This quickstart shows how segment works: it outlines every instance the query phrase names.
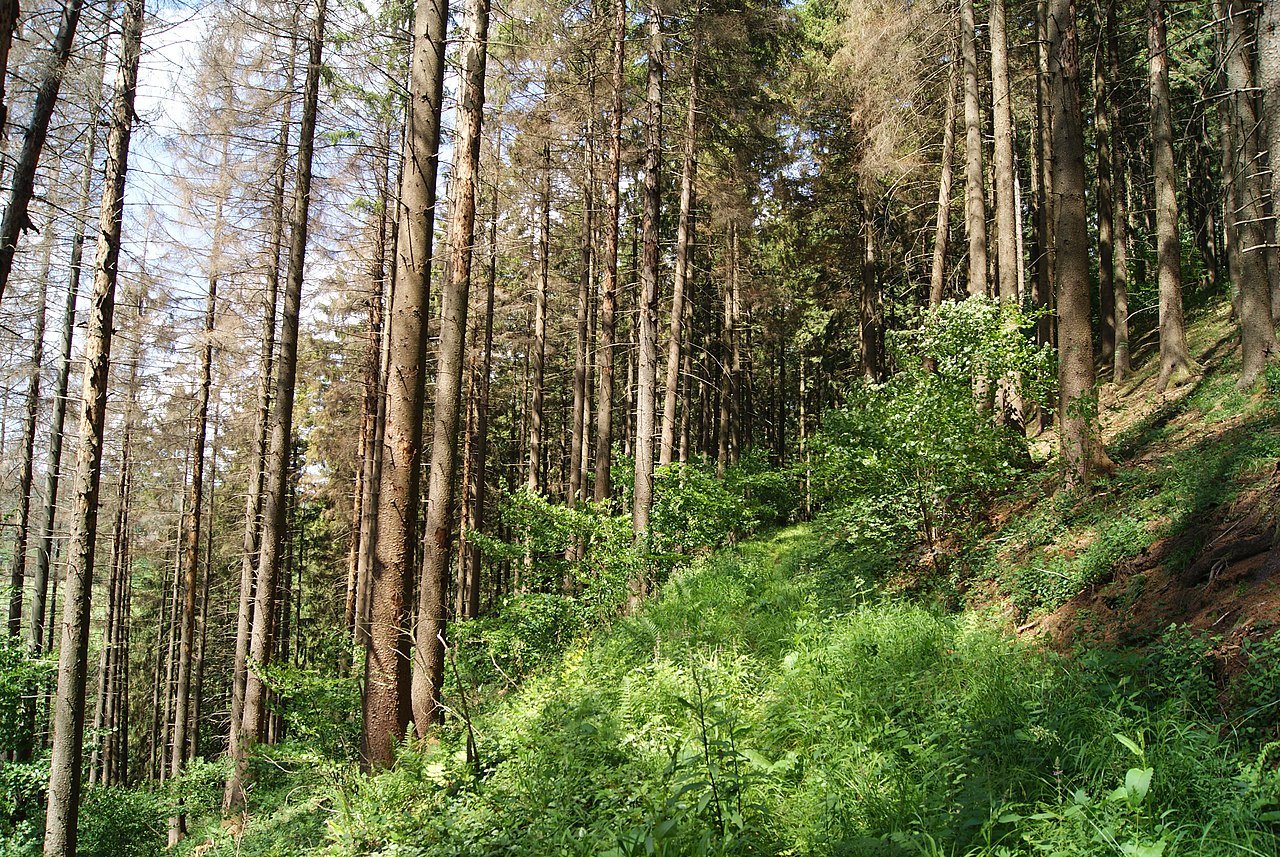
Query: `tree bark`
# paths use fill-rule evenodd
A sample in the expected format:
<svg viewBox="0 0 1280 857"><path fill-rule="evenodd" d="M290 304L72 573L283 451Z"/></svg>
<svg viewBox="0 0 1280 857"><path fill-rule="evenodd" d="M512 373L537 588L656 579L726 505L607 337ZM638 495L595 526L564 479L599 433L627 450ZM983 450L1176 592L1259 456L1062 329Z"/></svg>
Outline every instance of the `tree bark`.
<svg viewBox="0 0 1280 857"><path fill-rule="evenodd" d="M449 559L453 536L453 514L460 398L465 350L485 88L489 0L466 0L463 49L463 88L455 139L456 155L452 178L452 206L447 238L451 264L441 299L440 338L435 390L432 450L425 521L424 558L420 582L412 690L415 727L419 737L425 737L442 718L440 699L443 688Z"/></svg>
<svg viewBox="0 0 1280 857"><path fill-rule="evenodd" d="M960 0L960 47L963 64L964 116L966 135L966 148L965 223L969 247L968 270L968 295L981 296L988 294L987 273L988 267L986 211L983 174L982 128L973 0Z"/></svg>
<svg viewBox="0 0 1280 857"><path fill-rule="evenodd" d="M120 61L108 138L93 294L86 336L80 422L80 446L77 450L73 526L69 543L63 626L54 714L54 728L43 853L50 857L76 852L77 819L80 799L87 658L100 477L113 320L129 146L145 12L143 0L126 0Z"/></svg>
<svg viewBox="0 0 1280 857"><path fill-rule="evenodd" d="M170 765L171 777L181 775L186 759L198 588L199 546L202 520L205 449L212 378L213 337L217 316L217 292L220 276L223 222L229 137L224 137L218 185L221 196L217 202L212 231L199 384L197 391L191 474L187 500L187 519L184 529L181 575L184 582L184 596L181 618L175 709L175 729ZM186 833L185 814L180 813L169 820L169 847L175 846Z"/></svg>
<svg viewBox="0 0 1280 857"><path fill-rule="evenodd" d="M37 89L31 119L25 131L21 151L16 162L3 215L0 219L0 300L2 300L11 273L17 245L21 235L32 227L28 211L33 192L37 168L61 86L71 55L83 4L81 0L65 0L61 12L59 27L52 46L51 62L44 66ZM16 6L14 0L6 0Z"/></svg>
<svg viewBox="0 0 1280 857"><path fill-rule="evenodd" d="M284 197L289 156L289 131L292 119L292 97L298 48L296 30L290 39L280 126L276 142L274 175L270 211L271 226L260 339L261 345L249 490L246 495L245 524L242 546L227 755L233 759L239 758L241 750L243 709L247 677L250 635L254 618L254 570L260 544L263 497L273 380L281 255L283 248L284 214ZM234 779L229 779L224 796L224 808L229 810L238 798Z"/></svg>
<svg viewBox="0 0 1280 857"><path fill-rule="evenodd" d="M936 217L929 297L929 306L934 307L943 302L946 273L946 260L950 239L950 211L953 176L953 165L955 142L956 100L956 84L955 63L948 64L948 80L946 96L938 196L938 205Z"/></svg>
<svg viewBox="0 0 1280 857"><path fill-rule="evenodd" d="M19 453L18 506L15 537L10 564L10 594L7 620L7 629L10 636L16 639L20 636L25 587L26 557L30 530L35 433L40 401L40 378L43 352L53 232L51 220L47 227L49 234L45 237L39 281L40 285L31 342L31 364L26 395L23 431ZM0 30L0 41L4 34Z"/></svg>
<svg viewBox="0 0 1280 857"><path fill-rule="evenodd" d="M694 34L689 63L689 86L685 128L675 260L661 430L659 465L667 465L672 462L676 447L676 411L680 380L682 329L685 313L685 296L695 241L695 224L693 210L697 165L697 118L699 89L698 72L700 41L698 34L698 12L694 11L693 24Z"/></svg>
<svg viewBox="0 0 1280 857"><path fill-rule="evenodd" d="M615 367L615 331L618 289L618 254L620 227L620 203L621 137L623 105L626 10L625 0L613 0L614 21L612 67L612 105L610 115L609 150L609 175L606 184L606 205L607 219L602 263L603 279L599 317L599 339L597 345L597 383L595 469L592 498L601 504L611 496L610 469L612 459L614 379Z"/></svg>
<svg viewBox="0 0 1280 857"><path fill-rule="evenodd" d="M1079 90L1080 72L1075 0L1050 0L1048 30L1053 139L1053 175L1056 253L1055 266L1058 318L1061 449L1068 484L1083 484L1106 463L1097 435L1097 409L1091 329L1089 261L1085 203L1084 143Z"/></svg>
<svg viewBox="0 0 1280 857"><path fill-rule="evenodd" d="M418 0L415 7L407 124L403 151L393 295L390 309L386 414L382 446L383 458L377 507L376 554L370 582L370 632L367 650L362 719L364 762L373 769L393 765L395 744L404 735L411 715L410 603L418 528L429 295L448 8L447 0Z"/></svg>
<svg viewBox="0 0 1280 857"><path fill-rule="evenodd" d="M1280 152L1280 4L1270 0L1261 3L1261 14L1256 33L1257 55L1257 84L1261 94L1260 107L1263 120L1261 145L1264 150L1270 173L1271 214L1268 237L1271 257L1280 267L1280 218L1277 211L1280 206ZM1273 323L1280 323L1280 278L1272 269L1271 298ZM1276 551L1272 556L1280 556Z"/></svg>
<svg viewBox="0 0 1280 857"><path fill-rule="evenodd" d="M863 379L865 383L873 384L881 382L884 376L883 345L884 336L883 323L883 301L880 284L876 229L875 201L867 193L861 204L861 232L862 244L860 306L860 352Z"/></svg>
<svg viewBox="0 0 1280 857"><path fill-rule="evenodd" d="M1246 0L1219 0L1227 19L1218 31L1224 39L1230 122L1231 165L1224 165L1224 172L1231 175L1227 208L1227 223L1237 248L1231 271L1239 297L1239 316L1242 364L1238 388L1249 391L1257 385L1268 362L1273 359L1277 349L1267 265L1267 244L1269 219L1265 210L1265 190L1257 136L1260 125L1255 108L1256 89L1250 45L1252 41L1252 4Z"/></svg>
<svg viewBox="0 0 1280 857"><path fill-rule="evenodd" d="M1160 368L1156 392L1162 394L1171 383L1177 386L1189 379L1195 370L1188 351L1183 313L1181 267L1181 247L1178 226L1178 208L1169 89L1168 58L1163 0L1147 0L1150 92L1150 120L1152 140L1152 157L1155 181L1157 263L1159 290Z"/></svg>
<svg viewBox="0 0 1280 857"><path fill-rule="evenodd" d="M654 445L656 422L657 329L659 304L659 282L660 179L663 65L663 43L661 13L656 4L650 3L648 14L648 34L649 42L646 99L644 178L642 196L642 233L643 255L639 273L636 436L635 441L635 477L633 501L633 531L638 541L647 535L653 497Z"/></svg>
<svg viewBox="0 0 1280 857"><path fill-rule="evenodd" d="M1111 159L1111 235L1112 239L1111 282L1113 296L1114 338L1113 380L1117 383L1125 381L1131 373L1130 359L1128 293L1128 169L1123 136L1119 132L1121 126L1119 101L1114 97L1106 99L1107 127L1112 131L1110 151ZM1119 40L1119 29L1115 0L1107 0L1106 7L1107 61L1110 81L1120 81L1121 70Z"/></svg>
<svg viewBox="0 0 1280 857"><path fill-rule="evenodd" d="M580 241L580 264L576 322L575 356L573 380L573 397L571 423L571 444L569 486L566 503L572 509L580 498L585 499L584 460L581 451L587 435L589 341L593 276L595 156L595 90L593 57L590 70L591 78L588 90L588 119L585 130L582 230Z"/></svg>
<svg viewBox="0 0 1280 857"><path fill-rule="evenodd" d="M1114 142L1111 121L1111 83L1106 72L1109 68L1108 52L1100 46L1093 59L1093 104L1096 150L1098 263L1099 311L1099 334L1101 367L1108 368L1114 366L1116 342L1114 269L1114 180L1113 157ZM1101 0L1107 10L1098 14L1098 31L1101 38L1106 38L1106 26L1115 0Z"/></svg>
<svg viewBox="0 0 1280 857"><path fill-rule="evenodd" d="M543 145L543 164L540 221L538 243L538 277L535 290L534 303L533 339L529 355L531 378L528 434L526 488L534 494L543 490L543 471L544 465L542 447L543 438L547 306L549 286L549 270L551 207L551 149L549 140Z"/></svg>
<svg viewBox="0 0 1280 857"><path fill-rule="evenodd" d="M320 81L327 0L318 0L308 39L308 65L303 94L303 109L299 134L296 180L290 230L278 360L276 364L275 393L270 422L270 446L266 460L263 499L263 517L255 578L255 603L248 655L259 668L247 670L241 724L241 737L227 789L230 806L243 806L249 745L262 738L266 690L260 670L271 662L271 616L276 593L280 560L286 535L300 310L309 221L312 161Z"/></svg>
<svg viewBox="0 0 1280 857"><path fill-rule="evenodd" d="M1013 115L1008 62L1008 47L1006 29L1005 0L991 0L989 19L991 51L992 101L994 139L993 173L995 192L998 287L996 291L1001 303L1017 303L1019 275L1022 261L1018 251L1016 213Z"/></svg>

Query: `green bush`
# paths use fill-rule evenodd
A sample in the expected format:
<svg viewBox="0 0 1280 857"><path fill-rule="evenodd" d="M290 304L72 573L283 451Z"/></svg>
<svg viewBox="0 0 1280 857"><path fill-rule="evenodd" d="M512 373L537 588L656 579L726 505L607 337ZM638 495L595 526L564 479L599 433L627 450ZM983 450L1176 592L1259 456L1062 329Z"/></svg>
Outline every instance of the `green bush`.
<svg viewBox="0 0 1280 857"><path fill-rule="evenodd" d="M167 809L154 794L140 789L127 789L116 787L88 788L83 795L79 816L77 857L150 857L161 854L166 847Z"/></svg>
<svg viewBox="0 0 1280 857"><path fill-rule="evenodd" d="M731 490L729 481L716 478L713 466L706 462L684 464L675 463L658 468L655 473L654 498L650 521L653 543L658 550L688 554L720 547L750 533L758 523L744 495Z"/></svg>
<svg viewBox="0 0 1280 857"><path fill-rule="evenodd" d="M1016 471L1030 462L1025 438L1015 427L1002 424L974 384L981 379L990 398L1001 379L1017 387L1024 404L1041 400L1052 383L1049 351L1032 347L1023 332L1031 319L1017 310L979 298L959 303L946 303L926 313L919 329L901 334L893 345L902 369L884 384L856 386L842 407L825 416L822 430L814 439L811 467L814 505L827 510L822 519L826 526L854 544L901 549L920 537L931 543L981 498L1007 485ZM933 372L924 366L925 357L937 361Z"/></svg>

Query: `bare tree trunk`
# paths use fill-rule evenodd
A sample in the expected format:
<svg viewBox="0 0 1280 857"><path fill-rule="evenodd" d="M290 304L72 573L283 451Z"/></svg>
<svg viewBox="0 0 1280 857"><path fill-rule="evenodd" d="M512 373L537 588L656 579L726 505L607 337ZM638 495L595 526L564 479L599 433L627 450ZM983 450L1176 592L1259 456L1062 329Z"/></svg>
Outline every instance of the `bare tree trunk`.
<svg viewBox="0 0 1280 857"><path fill-rule="evenodd" d="M659 8L652 2L649 8L648 34L649 40L645 132L645 156L643 190L643 261L639 272L637 398L633 531L638 539L647 534L653 497L654 448L656 397L657 345L660 207L660 183L663 57L662 23Z"/></svg>
<svg viewBox="0 0 1280 857"><path fill-rule="evenodd" d="M69 62L82 7L82 0L65 0L61 12L59 27L53 43L51 61L42 70L29 125L25 130L22 148L15 165L3 215L0 219L0 300L2 300L11 273L17 245L21 235L32 227L29 211L38 164L64 76Z"/></svg>
<svg viewBox="0 0 1280 857"><path fill-rule="evenodd" d="M370 582L370 632L367 650L362 732L364 762L372 769L393 765L395 744L404 735L411 715L410 604L418 527L428 311L445 54L445 33L448 15L448 0L418 0L415 7L407 124L402 163L394 286L389 325L388 383L382 466L377 508L376 556Z"/></svg>
<svg viewBox="0 0 1280 857"><path fill-rule="evenodd" d="M473 508L471 516L471 527L479 532L484 523L488 442L488 419L493 343L494 302L497 274L498 181L495 175L492 193L492 215L489 223L484 322L484 339L475 425L476 435L471 452L473 456L468 490ZM467 545L469 572L467 595L466 616L477 617L480 609L481 553L479 544ZM501 162L495 151L494 164ZM494 137L500 142L500 134Z"/></svg>
<svg viewBox="0 0 1280 857"><path fill-rule="evenodd" d="M1231 271L1238 293L1242 364L1238 388L1248 391L1256 386L1268 362L1273 359L1277 349L1275 329L1272 319L1271 291L1267 267L1267 238L1271 230L1264 203L1265 192L1257 137L1259 125L1254 103L1256 95L1253 64L1250 47L1252 42L1251 5L1247 0L1218 0L1227 20L1218 30L1223 39L1229 101L1231 162L1223 171L1231 175L1227 205L1227 224L1238 250Z"/></svg>
<svg viewBox="0 0 1280 857"><path fill-rule="evenodd" d="M1107 72L1110 68L1108 53L1100 49L1094 56L1093 65L1094 96L1093 101L1095 133L1097 153L1097 200L1098 264L1100 327L1099 333L1101 364L1104 368L1113 366L1115 361L1116 335L1114 269L1114 179L1113 158L1114 142L1111 122L1112 100ZM1104 0L1106 12L1098 15L1098 32L1104 34L1115 0Z"/></svg>
<svg viewBox="0 0 1280 857"><path fill-rule="evenodd" d="M377 467L380 451L380 418L384 412L384 381L382 371L382 353L385 309L387 232L390 192L392 131L389 123L385 129L384 150L380 157L377 194L382 202L373 220L374 238L369 268L368 323L365 350L358 479L354 493L348 586L345 613L346 626L358 645L367 642L364 615L367 599L368 560L374 537Z"/></svg>
<svg viewBox="0 0 1280 857"><path fill-rule="evenodd" d="M26 557L31 521L31 503L35 433L40 401L40 378L44 341L53 231L51 221L43 246L39 291L31 343L31 365L28 378L21 445L19 452L18 510L14 543L10 569L10 594L7 620L7 629L10 636L16 639L20 636L24 596ZM0 42L4 34L0 30Z"/></svg>
<svg viewBox="0 0 1280 857"><path fill-rule="evenodd" d="M270 422L270 447L266 460L263 499L263 516L255 579L255 602L249 649L250 659L261 667L271 662L271 615L276 594L280 557L286 535L300 308L309 221L312 160L320 80L327 0L317 0L308 46L308 66L303 95L303 110L299 135L296 184L294 190L280 338L279 357L276 364L275 393ZM262 737L266 688L257 670L247 670L240 739L223 801L232 807L243 806L248 746Z"/></svg>
<svg viewBox="0 0 1280 857"><path fill-rule="evenodd" d="M452 205L447 239L451 263L441 298L440 340L437 365L432 448L425 520L424 558L420 582L412 688L414 721L418 737L424 737L441 719L440 696L443 688L449 557L453 538L453 516L459 410L465 350L485 88L489 0L467 0L465 14L463 50L463 89L455 140L456 154L452 180Z"/></svg>
<svg viewBox="0 0 1280 857"><path fill-rule="evenodd" d="M968 292L972 297L988 294L987 274L988 262L986 235L986 207L984 194L981 109L979 98L979 88L973 0L960 0L960 47L963 64L964 116L966 135L966 148L965 223L969 247L968 270Z"/></svg>
<svg viewBox="0 0 1280 857"><path fill-rule="evenodd" d="M1107 463L1097 435L1097 411L1091 329L1089 261L1085 203L1084 145L1079 90L1080 71L1075 0L1051 0L1049 9L1050 83L1053 136L1053 175L1055 223L1058 320L1061 446L1069 484L1083 484Z"/></svg>
<svg viewBox="0 0 1280 857"><path fill-rule="evenodd" d="M991 51L992 101L994 141L993 173L995 192L998 287L996 291L1000 302L1017 304L1019 272L1022 266L1016 235L1014 136L1006 28L1005 0L991 0L989 19Z"/></svg>
<svg viewBox="0 0 1280 857"><path fill-rule="evenodd" d="M1277 211L1280 207L1280 145L1280 4L1269 0L1261 3L1261 14L1256 33L1257 55L1257 84L1261 93L1260 108L1263 121L1261 145L1265 152L1270 174L1271 219L1268 237L1273 268L1271 275L1271 298L1273 323L1280 323L1280 277L1275 274L1274 266L1280 266L1280 218Z"/></svg>
<svg viewBox="0 0 1280 857"><path fill-rule="evenodd" d="M667 465L672 462L676 446L676 410L680 379L682 327L685 314L685 296L695 242L693 210L697 165L697 118L699 89L698 72L700 41L697 28L699 11L695 11L693 20L694 36L689 63L689 86L685 128L675 263L662 418L659 465Z"/></svg>
<svg viewBox="0 0 1280 857"><path fill-rule="evenodd" d="M955 63L948 64L948 80L944 121L937 212L936 217L929 297L930 306L936 306L942 302L944 295L947 255L950 237L950 213L952 186L956 111L956 84Z"/></svg>
<svg viewBox="0 0 1280 857"><path fill-rule="evenodd" d="M1054 301L1054 263L1056 250L1054 233L1053 150L1052 111L1050 100L1050 65L1048 35L1048 0L1037 0L1037 71L1036 173L1038 188L1036 209L1037 243L1039 251L1036 258L1033 307L1044 310L1036 324L1036 342L1041 345L1054 344L1055 328L1052 313ZM1047 427L1048 412L1042 411L1042 427Z"/></svg>
<svg viewBox="0 0 1280 857"><path fill-rule="evenodd" d="M246 496L245 525L242 548L227 754L231 759L239 758L243 734L242 723L247 674L250 635L254 618L254 567L260 544L263 495L273 379L281 252L283 248L284 196L289 155L288 146L297 50L296 32L291 36L281 120L276 143L275 167L270 214L272 227L263 306L257 397L249 489ZM224 809L230 809L235 795L229 784L224 796Z"/></svg>
<svg viewBox="0 0 1280 857"><path fill-rule="evenodd" d="M569 486L566 502L571 509L578 503L580 493L585 500L584 479L584 462L581 451L587 431L586 422L588 391L588 376L591 295L593 282L594 207L595 163L595 94L593 61L592 74L588 98L588 119L585 130L582 232L580 243L580 265L577 310L572 414L571 419L571 448Z"/></svg>
<svg viewBox="0 0 1280 857"><path fill-rule="evenodd" d="M5 100L5 79L7 75L8 60L14 34L20 13L20 0L1 0L0 5L0 130L4 127L7 117L7 106Z"/></svg>
<svg viewBox="0 0 1280 857"><path fill-rule="evenodd" d="M174 739L170 764L172 777L180 776L186 759L191 691L191 679L197 603L197 579L203 500L204 466L213 359L213 335L216 322L217 292L220 277L223 219L229 137L224 137L218 188L222 195L217 202L212 231L212 244L209 268L201 360L201 371L197 396L192 464L188 493L181 574L184 584L184 597L181 618L174 724ZM185 834L185 815L180 813L169 820L169 846L174 846Z"/></svg>
<svg viewBox="0 0 1280 857"><path fill-rule="evenodd" d="M612 445L615 351L615 331L618 287L618 261L620 206L619 190L621 161L621 134L623 105L626 0L613 0L614 24L613 42L612 99L609 140L609 177L606 183L606 202L607 218L604 248L599 340L597 346L596 457L593 496L596 503L603 503L611 496L610 473Z"/></svg>
<svg viewBox="0 0 1280 857"><path fill-rule="evenodd" d="M93 295L86 337L79 448L76 460L73 527L70 539L62 639L60 647L44 846L45 857L75 853L81 779L87 657L100 476L113 319L129 145L145 12L143 0L126 0L119 70L108 138Z"/></svg>
<svg viewBox="0 0 1280 857"><path fill-rule="evenodd" d="M543 146L543 166L538 253L538 277L535 293L533 336L530 357L531 381L531 397L528 432L528 454L526 486L529 491L536 493L543 490L542 470L544 465L542 452L544 405L547 300L549 287L549 275L551 188L551 150L549 140Z"/></svg>
<svg viewBox="0 0 1280 857"><path fill-rule="evenodd" d="M1160 369L1156 390L1162 394L1170 383L1177 386L1189 379L1195 370L1189 354L1182 305L1181 254L1178 226L1178 209L1169 90L1168 58L1163 0L1146 0L1149 22L1150 90L1152 153L1155 180L1157 259L1159 290Z"/></svg>

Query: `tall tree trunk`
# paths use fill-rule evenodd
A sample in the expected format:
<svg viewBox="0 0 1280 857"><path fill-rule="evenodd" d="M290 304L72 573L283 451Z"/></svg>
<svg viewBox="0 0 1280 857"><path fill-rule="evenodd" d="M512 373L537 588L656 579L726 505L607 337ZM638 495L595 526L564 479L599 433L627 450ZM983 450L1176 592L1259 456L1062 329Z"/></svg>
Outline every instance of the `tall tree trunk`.
<svg viewBox="0 0 1280 857"><path fill-rule="evenodd" d="M1111 121L1111 82L1108 78L1109 63L1107 52L1100 48L1093 57L1093 103L1096 149L1098 265L1099 309L1099 334L1101 365L1106 368L1114 365L1116 342L1114 266L1114 177L1113 158L1114 142ZM1098 9L1098 32L1106 38L1107 15L1111 12ZM1115 0L1102 0L1106 7L1114 6Z"/></svg>
<svg viewBox="0 0 1280 857"><path fill-rule="evenodd" d="M620 224L620 205L621 133L623 114L624 63L626 16L626 0L612 0L614 17L612 57L612 105L610 115L609 150L609 175L606 184L606 206L607 217L603 261L603 281L599 318L599 339L597 345L597 393L595 466L593 497L597 503L603 503L611 496L610 469L612 458L615 345L615 332L618 286L618 255Z"/></svg>
<svg viewBox="0 0 1280 857"><path fill-rule="evenodd" d="M373 218L374 239L369 265L368 322L364 356L360 438L356 489L353 493L352 535L349 558L348 589L344 614L347 628L359 646L365 643L367 629L364 622L369 558L374 537L377 465L381 438L379 431L385 398L382 370L382 354L385 306L387 232L390 195L392 129L388 122L385 131L377 178L379 204Z"/></svg>
<svg viewBox="0 0 1280 857"><path fill-rule="evenodd" d="M1 0L0 5L0 129L3 129L7 119L7 105L5 101L5 79L7 75L9 55L20 12L20 0Z"/></svg>
<svg viewBox="0 0 1280 857"><path fill-rule="evenodd" d="M1231 271L1239 297L1239 313L1242 365L1238 388L1248 390L1256 386L1269 360L1273 359L1277 349L1267 265L1267 239L1270 229L1264 201L1265 191L1258 141L1259 122L1255 108L1256 92L1251 47L1253 34L1251 25L1252 5L1248 0L1219 0L1227 21L1218 30L1224 39L1230 121L1231 164L1223 169L1230 177L1227 210L1227 223L1237 248Z"/></svg>
<svg viewBox="0 0 1280 857"><path fill-rule="evenodd" d="M956 82L955 63L948 63L948 79L945 108L937 211L936 215L929 297L929 306L934 307L941 303L944 296L946 272L946 260L950 238L950 213L952 188L956 110Z"/></svg>
<svg viewBox="0 0 1280 857"><path fill-rule="evenodd" d="M227 786L226 802L231 806L243 806L249 744L262 739L266 688L259 670L271 661L271 615L276 592L281 553L286 535L300 308L308 233L312 161L320 80L327 0L318 0L308 39L308 67L304 86L295 183L282 314L279 355L275 369L275 392L270 421L270 447L266 459L262 508L263 512L255 579L254 612L249 642L249 656L259 668L247 670L239 742Z"/></svg>
<svg viewBox="0 0 1280 857"><path fill-rule="evenodd" d="M1280 266L1280 190L1280 117L1280 3L1263 1L1256 32L1257 56L1257 84L1261 94L1260 107L1263 120L1261 145L1265 152L1270 171L1271 214L1269 239L1271 257ZM1271 279L1271 298L1273 322L1280 323L1280 278L1273 269Z"/></svg>
<svg viewBox="0 0 1280 857"><path fill-rule="evenodd" d="M577 310L571 429L569 488L565 503L572 508L577 504L580 494L585 500L584 463L581 451L587 433L589 338L593 276L595 156L595 84L593 59L589 73L591 77L588 89L588 119L585 130L582 231L580 242L580 265Z"/></svg>
<svg viewBox="0 0 1280 857"><path fill-rule="evenodd" d="M217 292L220 275L223 221L229 137L224 137L218 182L220 197L217 203L212 230L212 246L210 255L199 384L197 394L191 475L188 489L187 512L180 574L184 582L184 597L181 617L175 710L175 732L170 764L172 778L181 775L186 759L198 590L197 579L203 498L205 449L212 378L213 336L216 320ZM185 815L180 812L169 821L169 846L176 845L186 832Z"/></svg>
<svg viewBox="0 0 1280 857"><path fill-rule="evenodd" d="M1160 371L1156 388L1162 394L1171 382L1176 386L1186 381L1194 371L1187 344L1182 304L1181 247L1178 226L1178 208L1169 89L1168 57L1163 0L1147 0L1150 63L1149 67L1152 155L1155 181L1157 258L1159 293Z"/></svg>
<svg viewBox="0 0 1280 857"><path fill-rule="evenodd" d="M1061 444L1069 484L1083 484L1107 462L1097 435L1097 411L1091 329L1089 258L1085 203L1084 144L1079 89L1080 69L1075 0L1050 0L1048 30L1053 139L1053 185L1055 197L1055 272L1057 285Z"/></svg>
<svg viewBox="0 0 1280 857"><path fill-rule="evenodd" d="M966 138L965 224L969 247L968 270L968 293L972 296L980 296L988 294L987 273L988 267L986 210L983 173L982 128L973 0L960 0L960 46L963 63L964 115Z"/></svg>
<svg viewBox="0 0 1280 857"><path fill-rule="evenodd" d="M1111 219L1112 251L1111 264L1114 322L1114 343L1113 380L1117 383L1125 381L1131 373L1130 359L1128 289L1128 167L1118 99L1111 97L1106 102L1108 128L1112 131L1110 152L1111 156ZM1114 82L1119 81L1121 72L1119 30L1115 0L1106 0L1106 48L1109 79Z"/></svg>
<svg viewBox="0 0 1280 857"><path fill-rule="evenodd" d="M16 639L20 636L24 596L27 546L30 531L35 433L40 401L40 378L44 342L53 232L52 220L47 227L48 233L44 242L36 311L31 340L31 364L27 386L22 440L19 452L18 507L15 538L10 563L10 593L7 621L7 629L10 636ZM0 30L0 41L4 34Z"/></svg>
<svg viewBox="0 0 1280 857"><path fill-rule="evenodd" d="M71 53L83 5L82 0L65 0L61 12L59 27L53 43L51 61L43 67L30 121L24 133L23 145L15 165L3 215L0 219L0 299L2 299L11 273L17 245L22 234L32 226L28 211L34 188L37 167ZM0 41L6 41L0 32Z"/></svg>
<svg viewBox="0 0 1280 857"><path fill-rule="evenodd" d="M656 398L657 336L659 293L660 182L663 63L663 40L661 14L656 4L650 2L648 27L649 47L647 76L642 224L643 260L639 271L637 397L633 531L638 539L647 534L653 497L654 448Z"/></svg>
<svg viewBox="0 0 1280 857"><path fill-rule="evenodd" d="M543 438L547 304L549 285L549 270L551 207L551 149L549 140L543 145L543 167L541 197L541 209L538 244L538 276L535 292L533 335L530 354L531 386L528 433L528 453L526 487L530 492L537 493L544 489L542 473L544 467L542 447Z"/></svg>
<svg viewBox="0 0 1280 857"><path fill-rule="evenodd" d="M376 554L370 582L370 632L367 650L362 719L363 760L372 769L393 765L395 744L404 734L411 715L410 604L418 527L422 442L430 279L448 8L447 0L418 0L415 7L407 124L403 150L394 285L389 324L387 404L383 439L383 459L377 507Z"/></svg>
<svg viewBox="0 0 1280 857"><path fill-rule="evenodd" d="M1016 213L1013 115L1008 63L1008 45L1006 31L1005 0L991 0L989 19L989 32L991 48L992 99L994 141L993 174L995 193L995 225L996 229L998 285L996 292L1001 303L1017 303L1019 274L1023 263L1018 252Z"/></svg>
<svg viewBox="0 0 1280 857"><path fill-rule="evenodd" d="M87 327L81 402L80 445L77 451L73 527L69 542L63 628L59 658L54 717L54 731L43 852L48 857L75 853L81 778L87 658L99 490L112 331L129 146L145 12L143 0L126 0L120 61L108 138L93 294Z"/></svg>
<svg viewBox="0 0 1280 857"><path fill-rule="evenodd" d="M1036 172L1038 189L1036 208L1036 241L1039 251L1036 256L1033 307L1044 311L1036 324L1036 343L1042 345L1053 344L1055 333L1052 311L1054 302L1054 263L1056 250L1054 233L1053 150L1052 109L1050 97L1050 65L1048 35L1048 0L1037 0L1037 64ZM1048 414L1042 410L1042 422L1047 420Z"/></svg>
<svg viewBox="0 0 1280 857"><path fill-rule="evenodd" d="M667 465L672 462L676 444L676 410L680 379L682 329L685 313L685 296L695 242L693 208L697 166L697 119L699 87L698 72L700 41L697 30L699 11L695 10L693 19L694 35L689 62L689 87L685 126L676 250L661 429L659 465Z"/></svg>
<svg viewBox="0 0 1280 857"><path fill-rule="evenodd" d="M485 88L489 0L466 0L463 49L463 89L455 141L456 153L452 182L452 205L447 239L450 256L449 274L441 295L440 340L437 365L432 447L425 521L424 558L420 582L412 690L415 727L419 737L424 737L441 718L440 697L443 685L449 560L452 541L458 427L467 324Z"/></svg>
<svg viewBox="0 0 1280 857"><path fill-rule="evenodd" d="M242 721L247 674L250 636L254 615L254 570L260 544L264 486L273 378L281 258L284 228L284 199L289 157L289 132L292 119L292 95L298 46L296 30L290 39L280 126L276 142L274 172L270 212L271 227L264 294L256 407L249 486L246 496L245 523L242 546L228 741L228 757L239 758L243 736ZM235 798L234 780L229 780L224 796L224 809L230 809Z"/></svg>

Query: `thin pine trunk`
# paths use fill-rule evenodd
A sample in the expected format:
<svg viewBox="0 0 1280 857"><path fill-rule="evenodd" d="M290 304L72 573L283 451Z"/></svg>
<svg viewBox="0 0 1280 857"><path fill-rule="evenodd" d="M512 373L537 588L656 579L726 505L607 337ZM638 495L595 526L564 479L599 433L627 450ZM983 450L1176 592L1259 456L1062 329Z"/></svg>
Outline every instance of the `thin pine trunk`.
<svg viewBox="0 0 1280 857"><path fill-rule="evenodd" d="M963 65L964 116L966 136L965 226L969 249L968 258L968 293L972 296L988 295L987 273L988 266L986 210L982 142L982 127L973 0L960 0L960 49Z"/></svg>
<svg viewBox="0 0 1280 857"><path fill-rule="evenodd" d="M282 315L279 357L276 364L275 392L270 423L270 447L266 460L263 500L263 517L255 579L254 613L249 642L249 657L263 667L271 662L271 614L278 581L278 568L287 530L288 487L292 445L292 430L301 296L308 233L312 161L321 70L327 0L318 0L308 40L308 66L304 88L295 184ZM247 670L240 737L224 800L230 806L244 806L248 744L261 739L265 718L266 687L258 670Z"/></svg>
<svg viewBox="0 0 1280 857"><path fill-rule="evenodd" d="M129 145L145 11L143 0L127 0L122 28L121 56L108 138L93 295L86 337L79 448L76 461L73 526L69 544L62 641L60 648L44 844L45 857L75 853L81 780L87 658L99 490L114 308Z"/></svg>
<svg viewBox="0 0 1280 857"><path fill-rule="evenodd" d="M599 332L596 373L597 383L595 466L593 498L599 504L611 497L610 470L612 459L615 358L615 338L618 284L618 255L620 224L620 203L621 135L623 106L626 0L613 0L614 25L612 55L612 103L610 117L608 178L606 182L606 217L605 240L602 260L603 278L599 316Z"/></svg>
<svg viewBox="0 0 1280 857"><path fill-rule="evenodd" d="M656 420L657 333L659 294L660 171L662 138L663 37L660 9L651 3L649 9L648 34L649 44L646 100L644 175L642 197L642 227L643 259L639 273L638 316L637 397L633 510L633 531L639 541L647 534L654 489L654 447ZM639 589L633 588L633 596L644 592L643 581L639 581Z"/></svg>

